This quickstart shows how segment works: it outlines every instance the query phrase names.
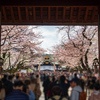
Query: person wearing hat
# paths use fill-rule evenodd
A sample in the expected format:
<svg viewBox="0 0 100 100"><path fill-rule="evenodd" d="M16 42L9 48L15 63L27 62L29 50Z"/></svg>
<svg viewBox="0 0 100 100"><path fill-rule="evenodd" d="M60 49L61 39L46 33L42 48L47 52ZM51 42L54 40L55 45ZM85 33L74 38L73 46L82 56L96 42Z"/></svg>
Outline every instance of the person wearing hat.
<svg viewBox="0 0 100 100"><path fill-rule="evenodd" d="M77 79L73 78L70 82L70 86L72 87L72 92L71 93L70 100L79 100L79 95L82 91L82 89L78 84L78 83Z"/></svg>

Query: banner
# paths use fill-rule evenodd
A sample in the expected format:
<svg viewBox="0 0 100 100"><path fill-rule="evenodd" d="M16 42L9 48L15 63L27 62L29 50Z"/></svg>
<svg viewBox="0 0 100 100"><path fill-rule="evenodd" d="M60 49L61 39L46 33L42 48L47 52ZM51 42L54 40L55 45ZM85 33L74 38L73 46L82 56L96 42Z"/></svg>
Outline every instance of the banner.
<svg viewBox="0 0 100 100"><path fill-rule="evenodd" d="M54 66L40 66L40 70L54 70ZM39 70L39 65L38 68ZM56 65L55 68L56 70Z"/></svg>

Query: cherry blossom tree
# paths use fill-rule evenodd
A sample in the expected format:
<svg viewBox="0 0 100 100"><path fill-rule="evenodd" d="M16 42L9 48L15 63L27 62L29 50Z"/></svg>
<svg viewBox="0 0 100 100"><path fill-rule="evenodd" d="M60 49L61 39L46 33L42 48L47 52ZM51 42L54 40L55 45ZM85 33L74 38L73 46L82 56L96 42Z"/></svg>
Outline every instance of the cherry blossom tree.
<svg viewBox="0 0 100 100"><path fill-rule="evenodd" d="M64 26L62 27L58 27L59 34L63 32L64 34L62 38L62 40L60 44L55 46L54 49L54 50L60 61L63 61L63 64L68 65L68 64L73 67L77 66L81 66L83 69L89 71L87 72L91 72L92 63L93 59L96 55L96 57L98 56L98 52L97 47L98 49L97 40L98 42L97 37L98 30L97 26Z"/></svg>
<svg viewBox="0 0 100 100"><path fill-rule="evenodd" d="M33 63L36 56L37 58L37 55L44 53L44 49L42 48L41 47L42 40L41 42L39 39L43 38L41 34L42 33L35 33L34 30L35 28L39 29L38 28L37 26L19 26L16 25L12 26L2 26L1 35L2 35L1 39L2 37L1 46L2 54L7 56L5 56L6 59L5 60L4 67L5 69L8 68L9 61L8 57L9 59L9 51L10 53L10 62L12 67L16 67L18 63L19 62L23 61L27 62L29 62L27 63L32 65L32 61Z"/></svg>

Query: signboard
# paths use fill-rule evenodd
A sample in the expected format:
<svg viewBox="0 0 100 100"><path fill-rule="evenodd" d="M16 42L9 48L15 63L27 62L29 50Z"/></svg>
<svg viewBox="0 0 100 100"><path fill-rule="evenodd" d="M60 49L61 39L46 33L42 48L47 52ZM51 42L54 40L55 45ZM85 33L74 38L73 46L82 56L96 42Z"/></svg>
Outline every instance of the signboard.
<svg viewBox="0 0 100 100"><path fill-rule="evenodd" d="M40 70L49 70L53 71L54 70L54 66L40 66ZM38 66L38 68L39 68L39 67ZM56 70L56 67L55 68Z"/></svg>
<svg viewBox="0 0 100 100"><path fill-rule="evenodd" d="M21 73L27 73L27 70L21 70Z"/></svg>

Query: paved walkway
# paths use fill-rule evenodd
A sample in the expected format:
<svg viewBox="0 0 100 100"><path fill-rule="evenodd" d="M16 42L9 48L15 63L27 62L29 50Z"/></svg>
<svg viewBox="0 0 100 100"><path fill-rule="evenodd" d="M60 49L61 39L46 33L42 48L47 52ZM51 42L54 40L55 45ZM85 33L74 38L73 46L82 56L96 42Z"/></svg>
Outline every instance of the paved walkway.
<svg viewBox="0 0 100 100"><path fill-rule="evenodd" d="M42 84L43 84L41 81L40 86L40 88L42 93L40 98L38 99L41 100L45 100L44 97Z"/></svg>

